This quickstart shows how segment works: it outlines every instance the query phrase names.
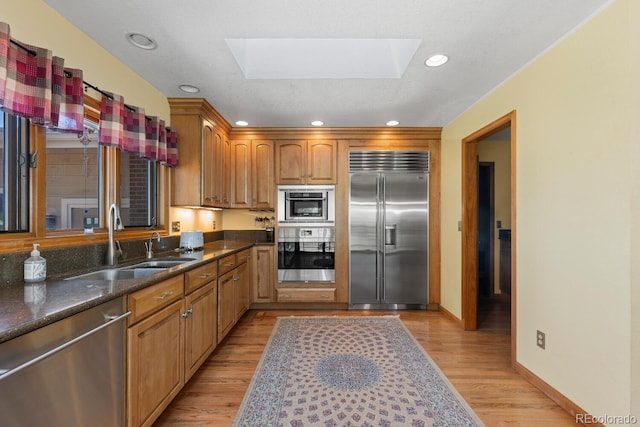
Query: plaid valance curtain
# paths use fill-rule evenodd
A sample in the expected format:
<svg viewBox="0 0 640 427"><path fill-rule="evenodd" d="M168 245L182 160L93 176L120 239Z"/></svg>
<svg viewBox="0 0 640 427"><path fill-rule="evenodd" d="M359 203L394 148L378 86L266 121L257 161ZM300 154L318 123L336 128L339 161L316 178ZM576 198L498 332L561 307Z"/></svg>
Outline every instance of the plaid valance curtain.
<svg viewBox="0 0 640 427"><path fill-rule="evenodd" d="M174 129L165 127L164 122L156 117L145 116L143 109L126 105L122 96L105 92L102 98L99 131L99 144L117 147L128 153L172 167L177 166L178 162L177 147L177 134Z"/></svg>
<svg viewBox="0 0 640 427"><path fill-rule="evenodd" d="M84 133L84 83L82 70L64 67L64 59L53 55L51 50L12 40L10 36L10 26L6 23L0 21L0 108L8 113L28 118L32 123L67 132ZM174 129L164 127L164 122L155 117L146 117L142 108L125 105L123 97L98 90L103 93L101 108L99 135L99 144L117 147L129 153L170 166L177 166L177 135Z"/></svg>

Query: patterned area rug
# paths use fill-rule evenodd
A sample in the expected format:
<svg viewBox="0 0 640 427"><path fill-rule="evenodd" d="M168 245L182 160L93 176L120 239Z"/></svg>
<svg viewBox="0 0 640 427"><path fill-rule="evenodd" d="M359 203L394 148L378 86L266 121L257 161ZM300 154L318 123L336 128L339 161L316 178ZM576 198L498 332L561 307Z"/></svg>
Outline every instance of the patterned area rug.
<svg viewBox="0 0 640 427"><path fill-rule="evenodd" d="M333 317L283 317L279 318L234 422L234 426L326 426L482 426L483 424L401 322L397 316L337 316Z"/></svg>

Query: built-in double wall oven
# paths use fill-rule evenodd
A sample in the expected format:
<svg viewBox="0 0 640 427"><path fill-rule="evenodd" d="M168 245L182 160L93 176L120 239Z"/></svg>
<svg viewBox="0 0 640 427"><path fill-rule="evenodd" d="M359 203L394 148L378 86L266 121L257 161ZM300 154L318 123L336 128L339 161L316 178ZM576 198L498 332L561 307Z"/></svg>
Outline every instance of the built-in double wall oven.
<svg viewBox="0 0 640 427"><path fill-rule="evenodd" d="M303 283L335 283L335 186L330 185L278 186L278 233L277 237L278 255L278 283L292 282Z"/></svg>
<svg viewBox="0 0 640 427"><path fill-rule="evenodd" d="M318 282L335 283L335 235L333 227L281 227L278 231L278 282L282 283L291 282L302 282L307 283Z"/></svg>

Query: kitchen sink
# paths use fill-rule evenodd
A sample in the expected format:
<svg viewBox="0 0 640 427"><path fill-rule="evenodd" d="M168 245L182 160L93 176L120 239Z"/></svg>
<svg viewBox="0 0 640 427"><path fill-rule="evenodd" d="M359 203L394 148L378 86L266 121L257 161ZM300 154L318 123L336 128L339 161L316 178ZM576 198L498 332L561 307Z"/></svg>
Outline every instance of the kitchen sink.
<svg viewBox="0 0 640 427"><path fill-rule="evenodd" d="M196 259L194 258L172 258L168 259L153 259L129 266L125 266L118 268L111 268L83 274L67 278L66 280L76 279L99 280L120 280L140 278L160 272L172 267L177 266Z"/></svg>
<svg viewBox="0 0 640 427"><path fill-rule="evenodd" d="M140 268L145 269L152 269L157 268L164 269L169 268L186 263L187 262L195 260L194 258L182 258L178 259L172 258L170 259L154 259L150 260L127 267L125 268L131 268L136 269Z"/></svg>

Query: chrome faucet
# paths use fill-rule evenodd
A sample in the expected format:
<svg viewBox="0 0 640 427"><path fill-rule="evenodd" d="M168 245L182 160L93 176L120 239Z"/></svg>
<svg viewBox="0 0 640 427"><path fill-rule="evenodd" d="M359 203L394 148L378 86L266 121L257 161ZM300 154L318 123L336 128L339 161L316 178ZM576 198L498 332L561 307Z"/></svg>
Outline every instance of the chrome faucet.
<svg viewBox="0 0 640 427"><path fill-rule="evenodd" d="M149 259L153 258L154 254L152 244L153 246L153 238L155 237L157 242L160 242L160 236L158 232L157 231L153 231L148 241L149 242L145 242L146 254L146 258Z"/></svg>
<svg viewBox="0 0 640 427"><path fill-rule="evenodd" d="M109 238L107 256L107 265L113 266L117 264L117 259L122 256L122 251L119 242L114 239L114 231L121 231L124 229L120 215L119 207L115 203L110 206L108 213L108 236Z"/></svg>

